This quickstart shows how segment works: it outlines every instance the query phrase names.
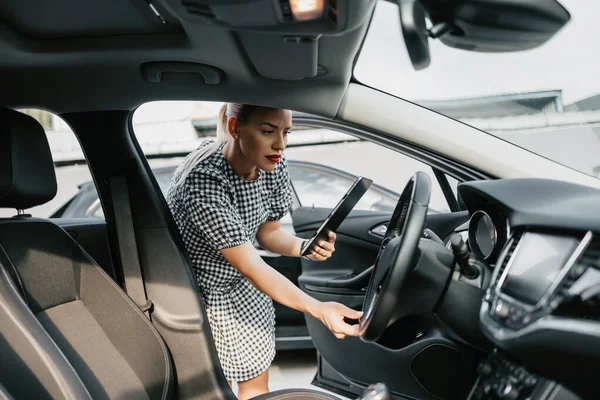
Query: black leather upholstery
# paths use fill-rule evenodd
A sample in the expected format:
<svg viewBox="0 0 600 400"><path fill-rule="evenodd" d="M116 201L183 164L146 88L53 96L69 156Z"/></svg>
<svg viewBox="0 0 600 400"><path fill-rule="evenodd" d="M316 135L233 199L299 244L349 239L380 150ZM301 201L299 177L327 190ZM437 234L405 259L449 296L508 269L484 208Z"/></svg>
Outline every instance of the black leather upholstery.
<svg viewBox="0 0 600 400"><path fill-rule="evenodd" d="M0 107L0 207L9 208L24 209L43 204L51 200L56 195L57 185L51 154L43 127L33 118L20 112Z"/></svg>

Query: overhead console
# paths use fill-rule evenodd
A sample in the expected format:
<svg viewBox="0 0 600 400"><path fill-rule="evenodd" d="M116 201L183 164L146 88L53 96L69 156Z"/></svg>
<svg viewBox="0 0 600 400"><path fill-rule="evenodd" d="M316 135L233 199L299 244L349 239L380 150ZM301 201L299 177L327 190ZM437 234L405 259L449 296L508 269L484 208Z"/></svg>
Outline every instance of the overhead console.
<svg viewBox="0 0 600 400"><path fill-rule="evenodd" d="M327 68L319 63L319 39L325 35L336 35L353 30L365 22L370 15L375 4L375 0L156 0L167 3L180 18L188 23L222 27L236 32L251 61L259 74L272 79L294 80L328 74Z"/></svg>
<svg viewBox="0 0 600 400"><path fill-rule="evenodd" d="M273 32L295 34L319 34L340 32L346 28L348 4L347 0L167 0L179 14L189 21L220 26L230 29L237 29L249 31Z"/></svg>

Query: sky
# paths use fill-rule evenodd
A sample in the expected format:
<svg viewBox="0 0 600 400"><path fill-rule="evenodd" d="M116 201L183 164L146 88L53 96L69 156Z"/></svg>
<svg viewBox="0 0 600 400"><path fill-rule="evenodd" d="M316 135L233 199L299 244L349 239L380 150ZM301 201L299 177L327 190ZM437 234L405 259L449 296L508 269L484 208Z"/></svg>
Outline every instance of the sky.
<svg viewBox="0 0 600 400"><path fill-rule="evenodd" d="M544 90L562 89L564 105L600 93L600 23L598 19L600 12L600 0L560 0L561 4L571 13L571 20L554 37L538 48L522 52L502 53L478 53L455 49L430 39L431 65L424 70L415 71L410 63L399 26L398 7L394 4L380 1L378 5L364 46L355 69L355 76L361 82L409 100L441 100Z"/></svg>

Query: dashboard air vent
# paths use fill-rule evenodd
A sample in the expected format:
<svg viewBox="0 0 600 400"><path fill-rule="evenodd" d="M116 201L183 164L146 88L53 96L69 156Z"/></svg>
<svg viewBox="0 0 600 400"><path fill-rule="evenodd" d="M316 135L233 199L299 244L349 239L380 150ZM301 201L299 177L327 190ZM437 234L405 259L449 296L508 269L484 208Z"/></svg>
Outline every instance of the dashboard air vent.
<svg viewBox="0 0 600 400"><path fill-rule="evenodd" d="M523 234L523 231L515 231L510 241L509 240L510 246L504 258L503 259L498 271L497 278L501 277L503 272L511 258Z"/></svg>
<svg viewBox="0 0 600 400"><path fill-rule="evenodd" d="M597 236L588 246L587 250L583 254L578 262L578 265L586 266L595 268L600 270L600 238Z"/></svg>
<svg viewBox="0 0 600 400"><path fill-rule="evenodd" d="M600 321L600 235L590 243L579 259L567 275L561 285L561 294L565 300L553 313L554 315L591 321Z"/></svg>
<svg viewBox="0 0 600 400"><path fill-rule="evenodd" d="M572 268L565 278L561 286L562 291L566 293L588 268L593 268L600 271L600 238L596 237L591 242Z"/></svg>

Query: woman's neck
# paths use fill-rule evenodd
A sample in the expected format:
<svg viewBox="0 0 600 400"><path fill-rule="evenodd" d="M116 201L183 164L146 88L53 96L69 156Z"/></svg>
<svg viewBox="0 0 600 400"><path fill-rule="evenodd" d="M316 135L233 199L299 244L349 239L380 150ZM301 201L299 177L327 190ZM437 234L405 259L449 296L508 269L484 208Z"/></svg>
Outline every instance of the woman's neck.
<svg viewBox="0 0 600 400"><path fill-rule="evenodd" d="M235 141L229 140L225 145L222 150L223 155L236 174L242 179L250 181L257 179L259 175L259 171L257 166L248 161Z"/></svg>

